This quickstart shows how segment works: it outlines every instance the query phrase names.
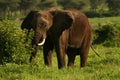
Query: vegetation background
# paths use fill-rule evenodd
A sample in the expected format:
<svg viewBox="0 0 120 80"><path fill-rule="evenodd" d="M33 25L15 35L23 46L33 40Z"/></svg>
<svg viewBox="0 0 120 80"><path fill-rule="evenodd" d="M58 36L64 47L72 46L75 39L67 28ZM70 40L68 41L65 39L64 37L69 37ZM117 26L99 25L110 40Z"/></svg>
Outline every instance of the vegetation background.
<svg viewBox="0 0 120 80"><path fill-rule="evenodd" d="M0 80L62 80L60 79L67 80L119 80L120 78L120 25L120 0L0 0ZM74 68L66 68L59 70L58 71L57 65L57 61L55 51L53 54L53 65L52 67L48 67L44 65L43 60L42 47L40 47L36 60L32 63L29 63L29 58L30 54L33 49L31 47L31 40L33 35L33 31L31 29L31 32L29 36L26 35L26 30L24 31L21 30L20 26L25 16L32 10L41 10L50 8L53 7L60 9L70 8L74 8L79 10L83 12L89 17L89 21L92 27L93 31L93 37L92 44L96 51L99 53L100 57L96 56L92 50L90 49L86 68L80 68L79 65L80 60L79 56L76 57L75 64ZM28 38L28 42L25 42L26 38ZM66 62L67 60L67 55L66 57Z"/></svg>
<svg viewBox="0 0 120 80"><path fill-rule="evenodd" d="M98 17L109 16L113 16L120 15L120 0L0 0L0 17L2 18L9 17L7 18L12 19L18 17L22 17L22 19L24 15L25 16L28 12L32 10L47 9L53 7L60 9L69 8L75 8L82 11L82 12L87 13L85 14L89 16L87 17Z"/></svg>

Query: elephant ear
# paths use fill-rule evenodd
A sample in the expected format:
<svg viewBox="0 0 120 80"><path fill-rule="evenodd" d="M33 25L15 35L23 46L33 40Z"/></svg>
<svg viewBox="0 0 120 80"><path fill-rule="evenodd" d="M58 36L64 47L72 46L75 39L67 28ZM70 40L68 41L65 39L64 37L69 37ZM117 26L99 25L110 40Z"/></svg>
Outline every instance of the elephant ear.
<svg viewBox="0 0 120 80"><path fill-rule="evenodd" d="M25 29L29 30L33 28L32 24L31 24L33 19L35 15L38 11L31 11L25 18L21 25L21 28L22 30Z"/></svg>
<svg viewBox="0 0 120 80"><path fill-rule="evenodd" d="M70 28L72 25L74 21L74 18L72 13L70 12L64 12L63 15L64 16L63 19L64 19L62 23L62 27L66 29Z"/></svg>
<svg viewBox="0 0 120 80"><path fill-rule="evenodd" d="M53 16L53 27L51 28L55 29L51 31L53 31L57 33L57 32L61 33L66 29L70 28L71 27L73 22L74 22L74 18L71 12L63 10L54 10L56 11L51 11L51 12Z"/></svg>

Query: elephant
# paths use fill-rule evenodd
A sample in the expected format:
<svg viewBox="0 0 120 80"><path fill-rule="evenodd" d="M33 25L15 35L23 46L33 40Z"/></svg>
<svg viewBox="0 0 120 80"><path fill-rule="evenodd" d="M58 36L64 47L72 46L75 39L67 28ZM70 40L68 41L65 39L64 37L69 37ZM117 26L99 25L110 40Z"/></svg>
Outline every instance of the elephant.
<svg viewBox="0 0 120 80"><path fill-rule="evenodd" d="M31 55L30 58L30 63L36 57L37 51L39 47L39 46L43 46L44 64L48 66L52 66L52 54L54 48L57 55L58 68L60 69L66 67L66 53L68 57L68 62L67 66L69 67L73 67L74 65L75 58L77 55L80 56L80 67L85 67L87 62L88 55L91 42L92 34L92 29L88 20L87 16L83 13L75 9L57 10L59 9L50 9L48 10L42 11L38 10L36 11L32 11L29 13L28 14L24 20L21 26L22 29L28 29L28 31L31 29L35 30L34 31L34 35L32 43L34 50Z"/></svg>

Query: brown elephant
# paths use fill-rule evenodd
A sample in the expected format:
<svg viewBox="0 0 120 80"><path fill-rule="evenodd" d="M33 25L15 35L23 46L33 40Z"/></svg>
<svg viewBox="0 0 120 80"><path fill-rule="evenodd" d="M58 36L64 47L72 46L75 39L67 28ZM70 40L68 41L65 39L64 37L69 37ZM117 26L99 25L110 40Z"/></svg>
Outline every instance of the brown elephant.
<svg viewBox="0 0 120 80"><path fill-rule="evenodd" d="M21 28L23 29L25 28L29 30L32 28L35 31L33 41L34 52L32 54L30 58L30 61L32 61L34 57L35 58L38 48L39 45L43 45L44 63L49 66L53 65L52 64L52 52L54 48L57 54L58 68L62 68L66 66L65 56L66 52L68 56L68 66L73 67L74 65L74 61L77 54L78 56L79 54L81 63L80 65L81 67L85 67L86 65L88 55L91 41L92 34L92 30L87 18L84 14L77 10L73 9L65 10L61 10L51 9L47 11L31 11L27 16L23 22Z"/></svg>

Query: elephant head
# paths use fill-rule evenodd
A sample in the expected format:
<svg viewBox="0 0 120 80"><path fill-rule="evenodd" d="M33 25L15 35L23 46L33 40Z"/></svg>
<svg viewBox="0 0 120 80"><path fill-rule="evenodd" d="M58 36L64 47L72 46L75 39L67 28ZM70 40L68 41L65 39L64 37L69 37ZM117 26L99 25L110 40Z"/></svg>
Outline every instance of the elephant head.
<svg viewBox="0 0 120 80"><path fill-rule="evenodd" d="M22 29L27 29L29 32L31 28L32 29L35 31L33 40L33 44L38 45L43 45L45 41L47 34L47 33L49 34L53 33L51 34L59 34L66 29L70 27L73 21L72 13L71 15L69 12L61 10L49 10L47 11L31 11L26 17L23 22L21 26Z"/></svg>
<svg viewBox="0 0 120 80"><path fill-rule="evenodd" d="M26 17L24 20L21 25L21 27L22 31L23 29L27 29L28 31L28 35L29 33L29 32L32 28L33 29L35 33L34 34L33 43L31 44L39 45L43 45L45 41L46 36L46 32L50 27L52 24L52 15L49 13L45 11L31 11Z"/></svg>

